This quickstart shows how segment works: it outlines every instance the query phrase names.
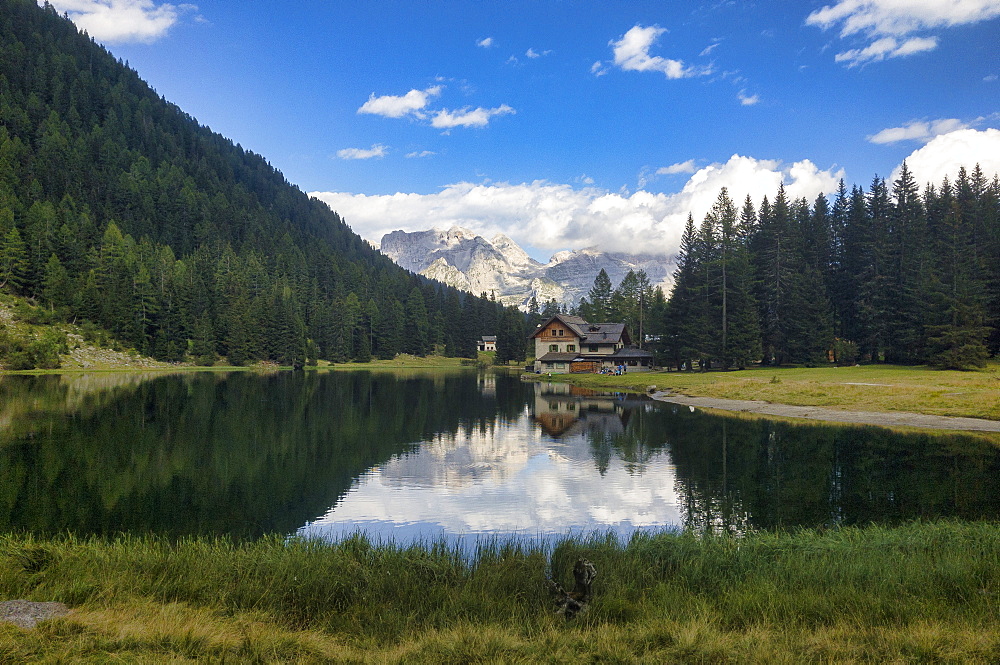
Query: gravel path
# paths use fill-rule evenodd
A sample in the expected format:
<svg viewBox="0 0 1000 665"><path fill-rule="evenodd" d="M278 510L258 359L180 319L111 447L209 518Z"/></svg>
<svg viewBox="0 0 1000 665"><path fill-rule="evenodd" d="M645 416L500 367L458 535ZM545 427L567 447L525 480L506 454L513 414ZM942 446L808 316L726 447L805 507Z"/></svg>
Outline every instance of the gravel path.
<svg viewBox="0 0 1000 665"><path fill-rule="evenodd" d="M64 616L69 613L68 607L62 603L56 602L37 602L22 600L0 601L0 623L11 623L20 627L29 629L34 627L40 621L52 618Z"/></svg>
<svg viewBox="0 0 1000 665"><path fill-rule="evenodd" d="M1000 432L1000 421L972 418L939 416L902 412L882 412L848 411L822 407L785 405L753 400L739 400L703 397L691 397L664 391L651 394L652 399L694 407L714 409L834 422L886 426L902 426L929 429L992 432Z"/></svg>

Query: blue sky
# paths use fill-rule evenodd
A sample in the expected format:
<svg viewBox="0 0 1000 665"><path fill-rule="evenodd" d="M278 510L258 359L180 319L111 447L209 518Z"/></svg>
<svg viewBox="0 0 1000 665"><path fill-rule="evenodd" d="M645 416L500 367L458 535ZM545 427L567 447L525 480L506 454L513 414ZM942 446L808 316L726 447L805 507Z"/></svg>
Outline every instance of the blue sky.
<svg viewBox="0 0 1000 665"><path fill-rule="evenodd" d="M151 0L58 0L52 3L128 63L161 94L213 129L265 157L292 182L331 204L362 235L376 242L387 231L460 225L488 235L504 232L542 260L560 249L594 246L604 249L673 252L688 211L701 218L723 185L737 198L772 195L781 181L795 197L831 192L839 178L866 187L876 174L888 178L905 158L921 181L938 181L963 163L1000 171L1000 0L833 0L825 2L666 2L470 1L245 3L226 1L166 4Z"/></svg>

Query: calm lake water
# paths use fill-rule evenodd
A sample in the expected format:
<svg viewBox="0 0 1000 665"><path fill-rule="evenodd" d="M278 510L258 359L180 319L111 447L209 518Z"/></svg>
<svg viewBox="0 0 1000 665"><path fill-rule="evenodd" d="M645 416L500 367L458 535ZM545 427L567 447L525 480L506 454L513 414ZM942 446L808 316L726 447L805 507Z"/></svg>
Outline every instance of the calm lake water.
<svg viewBox="0 0 1000 665"><path fill-rule="evenodd" d="M173 375L93 374L0 377L0 532L225 534L238 539L273 533L335 538L358 530L399 541L472 538L515 534L536 537L603 530L626 535L637 529L687 528L738 532L753 528L879 523L945 516L976 520L1000 518L1000 454L994 445L969 435L902 435L876 428L852 428L723 417L632 396L601 395L559 384L523 383L515 375L469 372L375 373L360 372L194 373Z"/></svg>

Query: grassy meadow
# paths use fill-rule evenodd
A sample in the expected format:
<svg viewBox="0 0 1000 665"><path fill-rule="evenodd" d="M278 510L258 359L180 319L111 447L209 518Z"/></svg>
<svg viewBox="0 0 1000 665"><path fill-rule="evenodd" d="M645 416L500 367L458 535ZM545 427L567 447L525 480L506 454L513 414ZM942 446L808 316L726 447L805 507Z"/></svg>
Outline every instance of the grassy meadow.
<svg viewBox="0 0 1000 665"><path fill-rule="evenodd" d="M701 537L691 534L645 534L625 543L602 537L564 541L549 549L532 541L484 542L471 558L443 545L412 546L374 545L359 536L334 544L267 539L241 544L202 538L172 542L154 537L124 537L109 541L0 536L0 598L63 601L73 613L28 630L0 624L0 662L184 662L591 662L760 662L847 661L996 662L1000 657L1000 525L938 522L899 526ZM556 613L544 579L550 574L568 588L574 561L586 556L598 570L590 612L569 621Z"/></svg>
<svg viewBox="0 0 1000 665"><path fill-rule="evenodd" d="M789 405L816 406L864 411L896 411L921 413L933 415L973 417L1000 420L1000 362L994 361L981 371L961 371L939 370L921 366L912 367L876 365L846 367L786 368L758 368L732 371L635 373L617 376L587 374L532 377L569 382L586 387L644 391L650 385L692 396L764 401Z"/></svg>

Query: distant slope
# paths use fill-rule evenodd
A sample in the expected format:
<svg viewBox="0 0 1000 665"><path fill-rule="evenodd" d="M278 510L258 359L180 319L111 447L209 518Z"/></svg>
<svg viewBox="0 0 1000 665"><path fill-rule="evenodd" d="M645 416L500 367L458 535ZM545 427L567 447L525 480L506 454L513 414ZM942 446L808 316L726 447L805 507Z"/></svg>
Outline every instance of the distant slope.
<svg viewBox="0 0 1000 665"><path fill-rule="evenodd" d="M474 354L474 338L498 318L484 304L403 271L358 237L338 215L291 184L262 157L217 134L156 94L139 76L48 6L41 8L32 0L0 0L0 288L40 301L67 318L92 320L142 352L167 361L193 356L208 362L220 353L239 363L261 358L297 364L316 357L338 360L404 352L423 354L439 343L455 354Z"/></svg>
<svg viewBox="0 0 1000 665"><path fill-rule="evenodd" d="M470 292L494 294L504 303L525 308L533 296L542 304L552 299L573 306L590 290L599 271L603 268L616 286L630 270L644 270L653 285L662 285L666 289L673 266L662 256L602 252L594 249L586 249L556 253L546 265L534 260L511 239L501 234L489 240L459 226L446 230L434 229L416 232L395 231L384 236L380 243L381 252L406 269Z"/></svg>

